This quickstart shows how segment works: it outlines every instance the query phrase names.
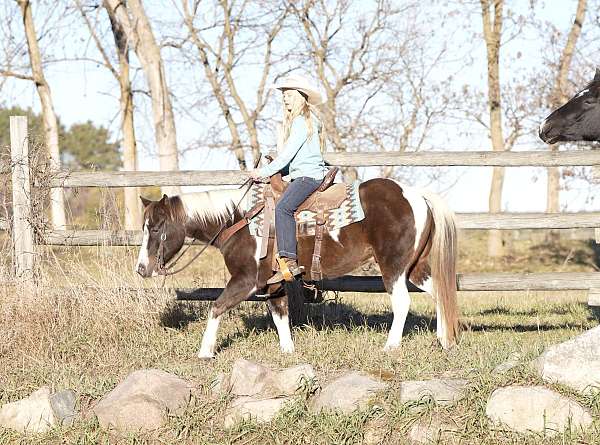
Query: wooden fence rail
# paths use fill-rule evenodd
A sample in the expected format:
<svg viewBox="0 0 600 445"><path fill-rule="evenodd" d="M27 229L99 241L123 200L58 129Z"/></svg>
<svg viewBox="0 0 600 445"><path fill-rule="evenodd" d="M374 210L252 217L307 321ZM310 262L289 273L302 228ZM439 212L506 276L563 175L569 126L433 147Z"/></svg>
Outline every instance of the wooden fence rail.
<svg viewBox="0 0 600 445"><path fill-rule="evenodd" d="M587 166L600 165L600 150L593 151L555 152L539 151L509 152L473 151L456 152L452 151L438 152L433 151L421 152L385 152L363 153L326 153L325 158L331 165L356 167L381 166L495 166L513 167L534 166L546 167L567 166ZM49 180L49 187L97 187L192 186L239 185L248 179L247 172L225 170L215 171L186 171L164 172L151 171L85 172L61 172Z"/></svg>
<svg viewBox="0 0 600 445"><path fill-rule="evenodd" d="M509 230L532 229L561 229L584 228L597 228L600 224L600 212L582 212L578 213L559 213L555 214L533 213L465 213L457 214L458 226L462 229L494 229ZM52 245L81 246L109 245L116 246L137 246L141 244L142 235L141 231L114 230L67 230L65 231L47 231L37 240L39 244ZM187 240L188 244L193 240Z"/></svg>

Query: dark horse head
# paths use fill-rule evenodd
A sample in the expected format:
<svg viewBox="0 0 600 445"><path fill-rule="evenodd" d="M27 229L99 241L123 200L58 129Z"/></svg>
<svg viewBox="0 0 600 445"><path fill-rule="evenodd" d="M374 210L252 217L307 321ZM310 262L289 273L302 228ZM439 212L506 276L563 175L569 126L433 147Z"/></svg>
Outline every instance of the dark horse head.
<svg viewBox="0 0 600 445"><path fill-rule="evenodd" d="M141 197L144 208L143 238L135 271L144 278L160 274L164 267L182 247L185 240L185 223L187 216L182 203L178 196L168 198L165 194L160 201L152 201Z"/></svg>
<svg viewBox="0 0 600 445"><path fill-rule="evenodd" d="M596 69L595 77L588 85L562 106L551 113L541 124L539 128L539 136L545 142L550 144L563 141L600 141L600 69Z"/></svg>

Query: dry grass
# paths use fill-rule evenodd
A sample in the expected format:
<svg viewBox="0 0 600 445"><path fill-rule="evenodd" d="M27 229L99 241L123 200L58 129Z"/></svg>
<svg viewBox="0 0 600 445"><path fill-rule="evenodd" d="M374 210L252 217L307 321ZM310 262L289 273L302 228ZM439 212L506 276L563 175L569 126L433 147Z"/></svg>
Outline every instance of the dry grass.
<svg viewBox="0 0 600 445"><path fill-rule="evenodd" d="M549 345L565 340L597 324L586 304L586 294L578 292L487 293L483 292L461 293L460 302L466 327L459 348L449 352L441 351L435 340L435 310L428 296L415 293L401 351L392 355L381 352L391 320L388 298L384 295L343 294L310 309L312 323L294 331L297 353L283 356L279 351L278 341L264 304L244 303L224 317L219 337L220 352L214 362L199 362L195 356L206 317L206 303L177 303L158 288L151 292L108 290L145 284L130 271L135 252L125 249L86 249L45 250L40 286L29 290L7 285L0 288L0 323L3 340L0 344L0 404L23 398L42 385L74 389L80 394L83 406L112 389L127 373L140 368L159 368L179 375L206 389L218 372L228 371L239 356L277 367L311 362L322 382L348 369L364 370L388 380L392 387L371 410L349 416L309 414L301 398L269 425L242 424L231 430L222 429L223 401L203 397L183 415L171 418L169 425L153 437L138 436L118 439L109 436L92 419L33 438L0 429L0 443L88 444L105 443L170 443L185 444L210 443L362 443L366 434L381 433L383 443L406 443L408 429L417 419L434 416L457 424L461 443L503 444L508 443L596 443L600 430L598 423L586 433L571 432L557 438L510 436L489 425L484 414L485 402L493 390L500 385L542 383L526 364ZM463 244L460 271L518 270L533 263L536 270L593 270L594 252L587 243L568 241L541 252L515 243L511 248L516 258L506 268L480 254L483 239L476 233ZM467 377L471 382L466 400L446 409L425 404L412 411L397 403L398 384L404 379L422 379L444 375ZM221 260L212 254L201 260L190 273L167 286L221 286L226 278ZM492 369L515 352L523 353L523 364L503 376L493 375ZM564 387L555 388L565 394L572 395L600 417L600 398L577 396ZM556 252L554 259L544 266L550 251ZM526 250L536 252L537 258L525 257ZM82 287L83 283L105 288L101 290ZM574 246L580 253L570 253ZM68 290L58 286L75 286Z"/></svg>

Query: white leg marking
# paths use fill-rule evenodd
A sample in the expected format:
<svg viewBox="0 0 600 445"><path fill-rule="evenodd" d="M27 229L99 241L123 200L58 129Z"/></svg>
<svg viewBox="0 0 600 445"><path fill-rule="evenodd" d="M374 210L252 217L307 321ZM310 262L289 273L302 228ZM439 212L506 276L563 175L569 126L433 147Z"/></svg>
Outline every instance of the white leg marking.
<svg viewBox="0 0 600 445"><path fill-rule="evenodd" d="M393 321L389 332L387 341L384 347L384 351L389 351L399 347L401 344L403 331L410 304L410 298L405 280L405 273L401 274L401 275L393 286L392 291L392 295L390 296L393 312Z"/></svg>
<svg viewBox="0 0 600 445"><path fill-rule="evenodd" d="M293 341L291 335L288 316L287 315L281 316L274 310L273 304L269 301L267 301L270 310L278 333L280 344L281 351L284 353L293 353L295 349Z"/></svg>
<svg viewBox="0 0 600 445"><path fill-rule="evenodd" d="M433 281L431 277L430 277L421 285L418 286L432 297L434 302L436 306L436 335L439 341L444 344L443 338L445 338L446 326L444 319L441 313L441 307L439 303L437 298L433 294Z"/></svg>
<svg viewBox="0 0 600 445"><path fill-rule="evenodd" d="M441 308L436 298L433 294L433 281L431 277L428 277L422 284L418 285L419 288L426 292L431 296L433 300L436 305L436 335L443 347L447 342L445 341L446 329L446 324L444 319L441 313Z"/></svg>
<svg viewBox="0 0 600 445"><path fill-rule="evenodd" d="M217 317L213 317L211 309L208 315L208 319L207 324L202 340L200 349L198 352L198 357L203 359L206 358L213 358L216 345L217 333L221 316Z"/></svg>
<svg viewBox="0 0 600 445"><path fill-rule="evenodd" d="M143 231L143 237L142 242L139 253L137 262L134 269L136 273L140 265L141 265L147 268L149 263L148 250L149 233L148 224L148 219L145 220Z"/></svg>
<svg viewBox="0 0 600 445"><path fill-rule="evenodd" d="M433 281L431 277L428 277L422 284L416 285L419 288L430 295L434 300L435 302L435 298L433 294Z"/></svg>

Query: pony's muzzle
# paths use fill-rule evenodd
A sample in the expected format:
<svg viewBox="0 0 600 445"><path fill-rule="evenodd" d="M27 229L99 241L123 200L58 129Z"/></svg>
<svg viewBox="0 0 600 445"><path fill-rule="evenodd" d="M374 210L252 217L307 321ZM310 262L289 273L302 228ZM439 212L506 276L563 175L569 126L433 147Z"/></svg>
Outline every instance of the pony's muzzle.
<svg viewBox="0 0 600 445"><path fill-rule="evenodd" d="M544 141L546 141L547 133L549 126L547 120L544 120L540 125L538 130L538 134L540 138Z"/></svg>

